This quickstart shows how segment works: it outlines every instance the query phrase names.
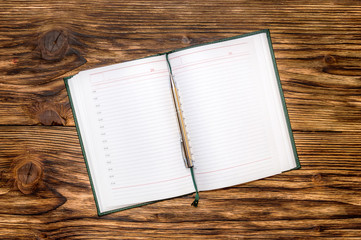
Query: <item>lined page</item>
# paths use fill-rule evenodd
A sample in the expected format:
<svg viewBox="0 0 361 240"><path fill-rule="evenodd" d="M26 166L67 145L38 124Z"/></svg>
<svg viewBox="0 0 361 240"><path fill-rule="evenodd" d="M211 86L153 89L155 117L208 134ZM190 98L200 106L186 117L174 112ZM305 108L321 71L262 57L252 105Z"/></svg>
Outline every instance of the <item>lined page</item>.
<svg viewBox="0 0 361 240"><path fill-rule="evenodd" d="M280 173L282 169L283 154L280 150L285 139L277 135L285 126L279 123L277 118L272 117L272 112L280 107L276 105L272 107L266 104L273 99L275 93L267 97L268 88L264 85L268 74L261 74L261 71L267 71L266 64L272 64L272 62L259 61L265 55L257 51L264 51L263 46L258 44L261 39L268 40L263 36L256 35L189 49L173 53L169 56L175 81L178 88L194 161L197 184L200 190L208 190L230 186Z"/></svg>
<svg viewBox="0 0 361 240"><path fill-rule="evenodd" d="M181 153L179 129L169 84L169 75L164 55L133 61L102 68L89 70L81 73L69 82L72 84L71 92L74 99L74 105L78 106L77 115L85 148L97 198L101 211L105 211L145 202L174 197L194 192L190 170L185 168Z"/></svg>

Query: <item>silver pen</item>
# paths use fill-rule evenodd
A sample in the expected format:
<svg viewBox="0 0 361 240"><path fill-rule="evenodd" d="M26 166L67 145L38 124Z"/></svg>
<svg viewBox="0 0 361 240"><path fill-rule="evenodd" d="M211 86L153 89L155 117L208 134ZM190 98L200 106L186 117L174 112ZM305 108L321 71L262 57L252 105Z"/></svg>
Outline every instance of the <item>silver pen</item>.
<svg viewBox="0 0 361 240"><path fill-rule="evenodd" d="M187 134L180 104L178 92L176 87L174 81L172 74L170 74L170 81L171 89L175 106L176 109L178 122L181 134L181 145L183 153L183 157L185 162L186 167L191 168L193 167L193 162L191 153L190 149L190 145L187 136Z"/></svg>

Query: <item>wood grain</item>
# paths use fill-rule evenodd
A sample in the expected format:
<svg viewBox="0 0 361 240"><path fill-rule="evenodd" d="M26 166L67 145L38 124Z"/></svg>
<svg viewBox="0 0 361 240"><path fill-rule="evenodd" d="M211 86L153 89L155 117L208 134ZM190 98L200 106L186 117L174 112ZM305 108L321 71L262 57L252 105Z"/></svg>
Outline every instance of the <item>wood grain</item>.
<svg viewBox="0 0 361 240"><path fill-rule="evenodd" d="M211 1L108 1L104 0L70 1L14 1L0 1L0 239L147 239L151 238L212 239L311 239L316 238L339 239L361 239L361 233L361 93L361 5L358 1L346 0L322 1L245 1L241 0ZM139 58L175 49L212 41L265 28L270 29L277 62L302 169L226 189L202 193L199 208L191 208L192 196L186 196L100 217L97 214L62 77L71 75L81 70ZM35 165L40 167L42 175L38 175ZM18 185L21 180L29 185Z"/></svg>
<svg viewBox="0 0 361 240"><path fill-rule="evenodd" d="M201 193L201 203L198 209L190 207L192 196L177 198L160 202L150 205L100 217L96 216L96 211L84 163L79 146L75 129L71 127L47 127L35 126L26 128L19 126L2 126L0 130L0 142L8 144L2 144L1 158L13 157L23 154L24 149L32 150L43 156L44 166L44 175L41 187L33 195L23 195L20 191L12 190L0 197L0 224L5 228L11 228L10 233L21 238L21 231L17 232L17 228L24 230L21 221L30 224L28 231L35 236L40 233L51 238L77 238L78 233L86 239L86 236L111 238L112 236L143 237L169 236L178 237L191 236L195 238L209 236L224 238L239 236L253 232L255 238L265 236L274 237L292 233L296 236L328 236L357 237L361 233L359 229L361 212L360 193L361 188L359 183L361 166L357 161L336 161L338 155L345 151L345 146L336 143L335 137L354 139L359 133L294 133L299 143L300 155L308 156L312 159L318 157L319 152L311 153L312 144L311 137L315 141L319 139L319 149L329 149L332 144L334 161L327 164L317 161L304 164L302 170L288 172L280 175L226 189ZM361 142L359 138L354 146L348 146L348 154L353 155Z"/></svg>

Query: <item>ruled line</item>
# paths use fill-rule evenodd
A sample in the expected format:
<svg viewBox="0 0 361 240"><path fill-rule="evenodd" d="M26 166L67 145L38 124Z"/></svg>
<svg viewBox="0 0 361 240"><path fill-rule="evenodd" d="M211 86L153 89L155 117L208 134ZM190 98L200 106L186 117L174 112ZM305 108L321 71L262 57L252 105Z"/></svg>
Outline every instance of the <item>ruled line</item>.
<svg viewBox="0 0 361 240"><path fill-rule="evenodd" d="M127 68L138 66L146 64L154 63L159 62L163 62L165 61L163 58L162 60L158 60L154 61L141 63L132 65L130 66L126 66L113 69L103 71L94 73L90 73L89 75L93 75L102 74L106 72L116 71L117 70ZM125 61L124 63L126 63Z"/></svg>
<svg viewBox="0 0 361 240"><path fill-rule="evenodd" d="M201 174L206 174L216 172L222 171L235 168L242 166L248 165L253 163L265 161L271 159L270 157L263 159L254 161L247 163L241 164L226 168L214 170L212 171L203 172L197 173L196 171L196 175Z"/></svg>
<svg viewBox="0 0 361 240"><path fill-rule="evenodd" d="M120 189L129 188L143 186L155 184L166 182L168 182L189 177L189 175L187 175L180 177L171 179L163 180L155 182L148 183L144 184L132 185L127 186L119 187L112 188L112 190Z"/></svg>
<svg viewBox="0 0 361 240"><path fill-rule="evenodd" d="M98 86L102 86L113 83L117 82L122 81L128 80L134 78L138 78L151 75L158 74L168 73L168 69L167 71L163 71L157 72L149 73L134 75L122 78L110 79L107 81L100 82L94 83L92 83L92 87ZM163 75L162 75L158 77L163 77ZM146 78L149 79L154 79L152 78ZM155 78L157 78L156 76Z"/></svg>
<svg viewBox="0 0 361 240"><path fill-rule="evenodd" d="M172 57L170 56L169 58L170 60L180 57L192 54L206 51L211 50L223 48L235 46L239 45L248 44L246 43L238 43L236 44L229 45L225 46L222 46L211 48L201 50L197 51L189 52L191 53L186 53Z"/></svg>
<svg viewBox="0 0 361 240"><path fill-rule="evenodd" d="M189 64L183 65L179 67L173 67L172 70L178 70L186 67L198 65L210 62L213 62L218 60L231 59L236 58L241 56L245 56L250 55L246 53L242 53L240 54L236 54L230 55L214 58L206 58L208 59L201 61L197 61L195 64L194 62Z"/></svg>

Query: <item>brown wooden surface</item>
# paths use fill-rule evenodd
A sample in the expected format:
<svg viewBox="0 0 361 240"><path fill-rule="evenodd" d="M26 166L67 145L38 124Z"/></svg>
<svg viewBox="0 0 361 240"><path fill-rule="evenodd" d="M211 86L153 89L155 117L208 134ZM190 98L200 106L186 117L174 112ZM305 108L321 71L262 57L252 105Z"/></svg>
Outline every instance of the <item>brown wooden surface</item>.
<svg viewBox="0 0 361 240"><path fill-rule="evenodd" d="M330 239L361 239L361 22L361 2L348 0L319 1L210 1L137 1L76 0L72 1L0 1L0 239L51 239L172 238L195 239L289 238L308 239L323 237ZM175 49L254 31L265 28L270 29L276 57L302 169L226 189L201 193L201 201L198 208L189 207L193 196L176 198L98 218L62 77L71 75L81 70L139 58Z"/></svg>

